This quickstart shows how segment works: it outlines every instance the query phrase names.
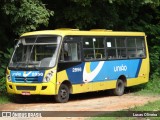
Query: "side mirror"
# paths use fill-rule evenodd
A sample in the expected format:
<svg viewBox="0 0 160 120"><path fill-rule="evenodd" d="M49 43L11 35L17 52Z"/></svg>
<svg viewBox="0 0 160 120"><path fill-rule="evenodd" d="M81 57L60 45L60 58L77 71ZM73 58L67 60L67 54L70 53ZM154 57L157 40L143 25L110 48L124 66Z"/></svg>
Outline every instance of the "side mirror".
<svg viewBox="0 0 160 120"><path fill-rule="evenodd" d="M14 48L16 48L18 43L18 40L20 39L15 39L14 42Z"/></svg>
<svg viewBox="0 0 160 120"><path fill-rule="evenodd" d="M14 46L16 46L18 42L19 39L15 39L14 42Z"/></svg>

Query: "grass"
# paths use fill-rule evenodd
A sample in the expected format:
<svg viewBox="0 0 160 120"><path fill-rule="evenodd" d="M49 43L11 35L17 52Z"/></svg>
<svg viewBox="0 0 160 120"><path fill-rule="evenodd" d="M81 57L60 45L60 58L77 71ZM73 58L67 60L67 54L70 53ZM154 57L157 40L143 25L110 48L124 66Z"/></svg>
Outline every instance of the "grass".
<svg viewBox="0 0 160 120"><path fill-rule="evenodd" d="M3 104L11 102L10 101L10 100L9 96L5 95L0 95L0 104Z"/></svg>
<svg viewBox="0 0 160 120"><path fill-rule="evenodd" d="M100 115L90 118L88 119L93 120L158 120L160 119L160 100L153 102L148 102L150 103L143 105L145 106L140 106L130 109L122 111L117 111L113 112ZM151 80L146 84L135 86L128 89L127 92L130 92L135 94L136 95L151 96L149 95L153 96L156 95L154 96L159 96L160 94L160 80L159 78L155 78L157 79ZM147 111L152 113L154 111L159 111L158 116L159 114L159 117L133 117L133 112L139 112L144 114ZM128 116L129 113L129 117L125 117Z"/></svg>
<svg viewBox="0 0 160 120"><path fill-rule="evenodd" d="M148 102L150 103L143 105L145 106L140 106L126 110L122 111L117 111L110 113L108 113L96 116L97 117L88 118L91 120L159 120L160 118L159 119L160 115L160 100L158 100L154 102ZM159 117L150 117L152 116L148 117L147 116L141 117L137 117L133 116L133 112L134 114L136 113L145 115L145 113L147 113L154 114L152 113L159 115ZM159 111L158 112L158 113L155 112ZM127 116L129 117L126 117Z"/></svg>

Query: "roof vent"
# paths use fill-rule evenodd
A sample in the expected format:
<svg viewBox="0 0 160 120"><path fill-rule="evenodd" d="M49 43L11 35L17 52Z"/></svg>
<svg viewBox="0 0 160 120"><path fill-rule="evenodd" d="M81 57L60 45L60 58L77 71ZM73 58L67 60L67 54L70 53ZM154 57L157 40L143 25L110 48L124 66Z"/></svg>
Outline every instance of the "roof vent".
<svg viewBox="0 0 160 120"><path fill-rule="evenodd" d="M79 29L66 28L59 28L54 30L62 30L75 31L79 31Z"/></svg>
<svg viewBox="0 0 160 120"><path fill-rule="evenodd" d="M93 29L89 30L92 31L103 32L103 31L106 32L112 32L112 30L102 29Z"/></svg>

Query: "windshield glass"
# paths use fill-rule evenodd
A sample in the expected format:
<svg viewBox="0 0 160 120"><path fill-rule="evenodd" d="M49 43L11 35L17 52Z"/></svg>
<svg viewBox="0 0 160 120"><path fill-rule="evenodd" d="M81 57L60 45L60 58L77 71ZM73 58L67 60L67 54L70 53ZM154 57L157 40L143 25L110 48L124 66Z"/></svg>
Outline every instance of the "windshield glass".
<svg viewBox="0 0 160 120"><path fill-rule="evenodd" d="M60 36L32 36L30 37L24 37L20 38L20 39L17 44L15 48L15 50L10 61L9 66L11 68L17 68L15 69L22 68L31 68L35 69L42 68L49 68L54 66L56 61L56 58L60 42L61 38Z"/></svg>

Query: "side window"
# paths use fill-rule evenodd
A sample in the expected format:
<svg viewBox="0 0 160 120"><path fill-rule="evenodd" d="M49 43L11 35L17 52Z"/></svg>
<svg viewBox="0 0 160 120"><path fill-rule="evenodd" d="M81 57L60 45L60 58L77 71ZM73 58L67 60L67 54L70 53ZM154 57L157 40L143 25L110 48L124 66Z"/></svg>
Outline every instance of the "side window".
<svg viewBox="0 0 160 120"><path fill-rule="evenodd" d="M89 60L104 59L105 58L104 43L104 41L105 37L83 37L83 46L84 58L85 60Z"/></svg>
<svg viewBox="0 0 160 120"><path fill-rule="evenodd" d="M65 38L61 51L60 59L61 63L62 61L67 62L68 61L69 62L76 61L80 61L81 59L80 53L81 55L80 48L80 42L77 42L77 39L80 39L77 37L68 37L66 38Z"/></svg>
<svg viewBox="0 0 160 120"><path fill-rule="evenodd" d="M131 58L142 58L146 57L145 48L144 37L128 37L127 42L127 49L128 57Z"/></svg>
<svg viewBox="0 0 160 120"><path fill-rule="evenodd" d="M136 58L137 57L136 54L136 38L134 37L128 37L127 42L127 46L128 50L127 48L128 52L127 50L128 56L130 58Z"/></svg>
<svg viewBox="0 0 160 120"><path fill-rule="evenodd" d="M126 45L126 41L127 37L118 37L116 38L117 52L117 58L119 59L123 59L127 58L127 54Z"/></svg>
<svg viewBox="0 0 160 120"><path fill-rule="evenodd" d="M107 58L110 59L123 59L127 58L126 45L126 37L107 37L106 40L106 48L107 52L106 50L107 56Z"/></svg>
<svg viewBox="0 0 160 120"><path fill-rule="evenodd" d="M107 53L106 51L107 55L107 58L110 59L116 59L117 57L116 43L116 38L114 37L107 37L106 41Z"/></svg>
<svg viewBox="0 0 160 120"><path fill-rule="evenodd" d="M137 53L137 57L145 58L146 57L146 53L145 50L146 52L145 48L145 44L144 37L137 37L136 39Z"/></svg>

